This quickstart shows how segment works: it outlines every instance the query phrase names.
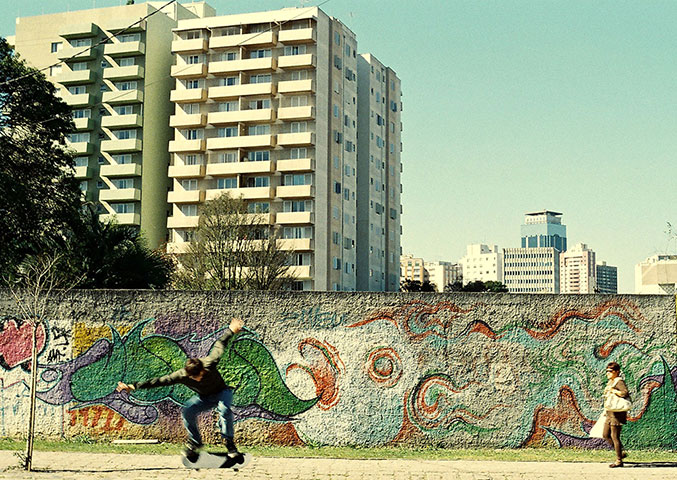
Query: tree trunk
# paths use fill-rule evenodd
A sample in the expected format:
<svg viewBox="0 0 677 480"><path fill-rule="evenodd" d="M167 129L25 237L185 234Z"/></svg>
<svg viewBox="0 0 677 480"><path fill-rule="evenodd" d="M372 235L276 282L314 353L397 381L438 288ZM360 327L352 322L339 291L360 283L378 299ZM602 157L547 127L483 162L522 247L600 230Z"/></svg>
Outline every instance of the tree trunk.
<svg viewBox="0 0 677 480"><path fill-rule="evenodd" d="M35 429L36 404L37 398L36 393L38 370L38 355L37 336L38 322L33 320L32 337L31 375L30 396L30 406L28 432L26 452L25 469L28 471L32 471L32 465L33 449Z"/></svg>

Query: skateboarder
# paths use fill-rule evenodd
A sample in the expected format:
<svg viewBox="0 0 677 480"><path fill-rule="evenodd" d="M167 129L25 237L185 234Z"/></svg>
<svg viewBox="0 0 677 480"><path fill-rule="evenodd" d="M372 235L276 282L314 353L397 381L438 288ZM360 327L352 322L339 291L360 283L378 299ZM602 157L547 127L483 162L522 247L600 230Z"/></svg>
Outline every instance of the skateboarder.
<svg viewBox="0 0 677 480"><path fill-rule="evenodd" d="M176 384L181 384L185 385L197 393L185 405L182 410L183 423L188 433L188 439L184 453L189 462L195 462L199 456L198 449L202 447L201 437L197 424L197 418L199 413L216 407L219 415L219 426L229 454L235 455L239 453L234 442L233 414L231 408L233 397L233 387L227 386L217 368L218 363L225 350L226 341L243 328L244 324L240 318L233 318L223 336L216 341L207 357L201 358L189 358L186 362L184 368L164 376L130 384L119 382L116 390L129 392L138 389L151 388Z"/></svg>

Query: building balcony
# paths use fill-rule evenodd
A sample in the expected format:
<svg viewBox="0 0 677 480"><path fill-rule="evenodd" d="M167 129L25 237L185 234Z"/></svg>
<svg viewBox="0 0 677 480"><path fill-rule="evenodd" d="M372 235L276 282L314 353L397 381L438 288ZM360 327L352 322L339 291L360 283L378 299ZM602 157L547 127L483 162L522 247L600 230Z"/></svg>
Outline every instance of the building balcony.
<svg viewBox="0 0 677 480"><path fill-rule="evenodd" d="M79 94L71 94L68 92L63 92L61 98L69 105L75 107L86 106L92 103L94 98L91 94L87 93Z"/></svg>
<svg viewBox="0 0 677 480"><path fill-rule="evenodd" d="M184 54L195 53L199 53L206 52L209 47L207 38L197 38L195 39L180 39L172 41L171 48L172 53Z"/></svg>
<svg viewBox="0 0 677 480"><path fill-rule="evenodd" d="M210 62L208 69L208 74L220 74L235 73L253 71L259 71L276 70L276 59L269 57L266 58L254 58L237 60L225 61Z"/></svg>
<svg viewBox="0 0 677 480"><path fill-rule="evenodd" d="M302 238L300 239L282 239L278 240L278 244L280 249L285 250L304 251L313 250L313 240L309 238Z"/></svg>
<svg viewBox="0 0 677 480"><path fill-rule="evenodd" d="M112 66L103 70L103 78L111 81L128 80L140 79L144 78L144 67L139 65L133 65L127 66L118 67Z"/></svg>
<svg viewBox="0 0 677 480"><path fill-rule="evenodd" d="M100 148L102 152L118 153L119 152L135 152L142 151L142 140L137 138L131 139L119 139L105 140L101 142Z"/></svg>
<svg viewBox="0 0 677 480"><path fill-rule="evenodd" d="M273 109L261 109L257 110L246 110L227 112L210 112L208 116L208 123L213 125L246 122L271 122L275 121L275 113Z"/></svg>
<svg viewBox="0 0 677 480"><path fill-rule="evenodd" d="M170 101L177 103L183 103L202 102L206 101L207 97L207 90L203 88L196 89L180 89L172 90L170 94Z"/></svg>
<svg viewBox="0 0 677 480"><path fill-rule="evenodd" d="M107 202L121 202L140 201L141 197L141 190L138 188L128 188L124 189L105 189L99 191L99 200Z"/></svg>
<svg viewBox="0 0 677 480"><path fill-rule="evenodd" d="M288 274L295 278L295 279L300 280L312 279L312 267L309 265L304 265L300 266L289 266Z"/></svg>
<svg viewBox="0 0 677 480"><path fill-rule="evenodd" d="M246 135L248 136L225 137L211 138L207 140L207 150L213 150L234 149L241 148L252 148L267 147L271 148L275 146L275 135Z"/></svg>
<svg viewBox="0 0 677 480"><path fill-rule="evenodd" d="M183 114L176 114L170 116L170 127L176 128L195 127L204 127L207 122L207 114Z"/></svg>
<svg viewBox="0 0 677 480"><path fill-rule="evenodd" d="M315 114L315 110L313 106L302 106L298 107L283 107L278 109L278 118L281 120L309 120L314 118Z"/></svg>
<svg viewBox="0 0 677 480"><path fill-rule="evenodd" d="M241 197L246 200L273 199L274 187L252 187L248 188L218 189L206 190L206 200L212 200L226 192L232 197L235 198Z"/></svg>
<svg viewBox="0 0 677 480"><path fill-rule="evenodd" d="M173 165L169 167L168 174L169 178L201 178L205 176L205 172L206 170L205 165Z"/></svg>
<svg viewBox="0 0 677 480"><path fill-rule="evenodd" d="M102 165L100 168L100 176L109 178L116 177L130 177L141 176L142 170L142 166L139 164L132 163L128 164L114 164Z"/></svg>
<svg viewBox="0 0 677 480"><path fill-rule="evenodd" d="M209 48L213 49L237 47L242 46L273 46L277 44L277 32L264 32L243 34L224 36L212 36L209 41Z"/></svg>
<svg viewBox="0 0 677 480"><path fill-rule="evenodd" d="M169 153L180 153L201 152L205 150L205 140L203 139L188 140L185 139L173 140L169 142Z"/></svg>
<svg viewBox="0 0 677 480"><path fill-rule="evenodd" d="M247 84L228 86L219 86L209 88L209 98L215 100L235 99L241 96L266 95L275 95L275 88L273 83L261 83L259 84Z"/></svg>
<svg viewBox="0 0 677 480"><path fill-rule="evenodd" d="M313 160L309 158L302 159L288 159L278 160L276 164L277 171L282 172L293 172L310 171L314 170L315 166Z"/></svg>
<svg viewBox="0 0 677 480"><path fill-rule="evenodd" d="M276 215L276 222L279 224L314 224L314 216L313 212L283 212Z"/></svg>
<svg viewBox="0 0 677 480"><path fill-rule="evenodd" d="M277 144L281 146L309 146L315 144L315 134L312 132L300 132L298 133L285 133L277 135Z"/></svg>
<svg viewBox="0 0 677 480"><path fill-rule="evenodd" d="M91 167L87 166L78 166L74 167L74 175L76 179L81 179L81 180L94 178L93 177L93 170Z"/></svg>
<svg viewBox="0 0 677 480"><path fill-rule="evenodd" d="M107 128L142 127L142 116L138 114L129 114L127 115L110 115L101 117L101 126Z"/></svg>
<svg viewBox="0 0 677 480"><path fill-rule="evenodd" d="M189 64L173 65L171 68L171 76L174 78L189 79L207 77L207 65L202 63L203 64Z"/></svg>
<svg viewBox="0 0 677 480"><path fill-rule="evenodd" d="M66 39L70 39L85 38L92 37L98 34L99 30L98 26L90 22L86 23L78 24L70 24L63 26L59 32L59 36Z"/></svg>
<svg viewBox="0 0 677 480"><path fill-rule="evenodd" d="M277 187L276 194L277 198L309 198L314 196L314 187L311 185L291 185L289 186L281 186Z"/></svg>
<svg viewBox="0 0 677 480"><path fill-rule="evenodd" d="M268 161L251 162L247 161L243 162L221 163L211 163L207 165L206 174L212 176L223 176L239 174L271 173L275 171L275 167L274 162Z"/></svg>
<svg viewBox="0 0 677 480"><path fill-rule="evenodd" d="M306 28L302 29L282 30L278 33L278 41L285 44L316 43L317 35L316 30L312 28Z"/></svg>
<svg viewBox="0 0 677 480"><path fill-rule="evenodd" d="M169 203L181 204L192 203L200 203L204 202L205 198L205 190L193 190L189 191L183 190L176 190L168 192L167 201Z"/></svg>
<svg viewBox="0 0 677 480"><path fill-rule="evenodd" d="M68 144L69 149L78 155L88 155L93 153L93 145L89 142L75 142Z"/></svg>
<svg viewBox="0 0 677 480"><path fill-rule="evenodd" d="M99 215L99 220L104 223L108 223L114 220L121 225L133 225L140 226L140 214L136 213L129 213L125 214L103 214Z"/></svg>
<svg viewBox="0 0 677 480"><path fill-rule="evenodd" d="M105 44L104 47L104 54L112 56L124 56L145 55L145 42L139 41L134 41L132 42L120 42Z"/></svg>
<svg viewBox="0 0 677 480"><path fill-rule="evenodd" d="M300 55L290 55L278 57L277 67L281 69L308 68L312 67L316 67L316 56L313 54L304 54Z"/></svg>
<svg viewBox="0 0 677 480"><path fill-rule="evenodd" d="M191 242L170 242L166 244L167 253L172 254L178 255L188 253L190 248Z"/></svg>
<svg viewBox="0 0 677 480"><path fill-rule="evenodd" d="M96 73L91 70L81 70L77 71L64 71L53 78L54 81L63 85L82 84L90 84L96 82Z"/></svg>
<svg viewBox="0 0 677 480"><path fill-rule="evenodd" d="M91 60L97 58L99 51L97 47L93 48L90 46L74 47L69 44L64 44L63 48L57 52L57 57L61 60L68 60L73 62Z"/></svg>
<svg viewBox="0 0 677 480"><path fill-rule="evenodd" d="M311 79L307 79L305 80L282 81L278 82L277 87L278 93L284 94L291 93L301 93L306 92L311 93L315 91L315 81Z"/></svg>
<svg viewBox="0 0 677 480"><path fill-rule="evenodd" d="M74 123L75 129L79 131L89 131L94 130L95 126L94 120L90 118L75 118Z"/></svg>
<svg viewBox="0 0 677 480"><path fill-rule="evenodd" d="M199 223L199 216L193 216L175 215L167 218L167 228L181 228L179 229L188 228L196 228Z"/></svg>
<svg viewBox="0 0 677 480"><path fill-rule="evenodd" d="M107 103L112 105L117 104L139 103L143 103L144 96L143 91L136 89L131 90L119 90L115 91L103 92L102 102Z"/></svg>

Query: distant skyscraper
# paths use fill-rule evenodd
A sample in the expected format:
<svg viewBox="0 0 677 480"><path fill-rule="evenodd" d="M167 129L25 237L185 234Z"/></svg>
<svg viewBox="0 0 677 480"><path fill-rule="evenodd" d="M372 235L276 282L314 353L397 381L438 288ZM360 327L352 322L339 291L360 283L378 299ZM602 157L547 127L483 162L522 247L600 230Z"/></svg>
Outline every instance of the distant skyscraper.
<svg viewBox="0 0 677 480"><path fill-rule="evenodd" d="M594 251L590 249L584 243L579 243L569 250L565 252L560 253L560 293L567 294L578 294L595 293L596 283L596 256Z"/></svg>
<svg viewBox="0 0 677 480"><path fill-rule="evenodd" d="M467 246L467 251L465 256L461 258L459 262L462 267L463 279L463 283L467 284L474 281L494 281L503 282L503 255L497 245L490 247L483 244L472 244Z"/></svg>
<svg viewBox="0 0 677 480"><path fill-rule="evenodd" d="M596 266L597 280L597 289L596 293L605 294L618 294L617 283L617 267L608 265L604 262Z"/></svg>
<svg viewBox="0 0 677 480"><path fill-rule="evenodd" d="M561 223L561 213L545 210L525 214L525 223L521 227L522 248L508 248L503 250L504 262L504 282L510 293L560 293L560 253L566 250L566 226Z"/></svg>

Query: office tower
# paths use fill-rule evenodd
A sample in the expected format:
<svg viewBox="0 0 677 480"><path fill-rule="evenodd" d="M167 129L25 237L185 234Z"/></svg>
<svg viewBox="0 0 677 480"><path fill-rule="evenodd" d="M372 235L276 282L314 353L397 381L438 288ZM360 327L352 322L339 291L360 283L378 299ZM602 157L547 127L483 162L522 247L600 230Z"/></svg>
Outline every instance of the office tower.
<svg viewBox="0 0 677 480"><path fill-rule="evenodd" d="M76 171L85 199L96 204L102 221L115 217L119 224L139 226L153 248L166 241L168 143L171 133L169 126L171 82L168 77L173 58L171 52L172 30L180 19L213 14L213 9L204 3L182 5L175 3L158 11L167 2L151 2L140 4L17 18L14 44L17 52L32 66L44 70L48 79L56 84L63 99L72 106L76 130L69 136L69 144L76 154Z"/></svg>
<svg viewBox="0 0 677 480"><path fill-rule="evenodd" d="M504 282L510 293L560 293L560 253L566 250L566 226L561 223L561 213L545 210L525 214L525 222L521 227L521 248L504 248Z"/></svg>
<svg viewBox="0 0 677 480"><path fill-rule="evenodd" d="M565 252L560 253L560 293L565 294L578 294L595 293L597 289L597 283L596 254L583 243L580 243Z"/></svg>
<svg viewBox="0 0 677 480"><path fill-rule="evenodd" d="M669 294L674 295L677 291L677 255L660 254L649 257L635 266L635 293L640 294Z"/></svg>
<svg viewBox="0 0 677 480"><path fill-rule="evenodd" d="M464 285L474 281L492 281L503 282L503 254L497 245L489 246L482 244L467 245L466 254L459 262L462 267L463 283Z"/></svg>
<svg viewBox="0 0 677 480"><path fill-rule="evenodd" d="M357 229L357 280L358 290L380 291L397 291L399 287L399 266L397 262L400 255L401 211L401 83L394 71L383 64L371 54L364 54L357 57L358 98L357 201L358 216Z"/></svg>
<svg viewBox="0 0 677 480"><path fill-rule="evenodd" d="M172 211L167 223L170 230L169 251L177 253L185 252L197 223L200 204L227 192L248 202L251 213L266 214L268 222L280 227L284 239L283 246L294 250L295 290L355 290L358 236L357 227L358 164L357 149L358 103L357 45L354 33L339 21L314 7L289 9L179 21L172 48L176 60L171 72L175 83L171 98L175 109L170 121L175 133L169 145L172 160L169 170L172 186L168 199ZM389 223L385 223L383 236L387 239Z"/></svg>
<svg viewBox="0 0 677 480"><path fill-rule="evenodd" d="M617 267L608 265L604 261L597 265L596 268L597 288L595 293L606 294L618 294L617 279Z"/></svg>

